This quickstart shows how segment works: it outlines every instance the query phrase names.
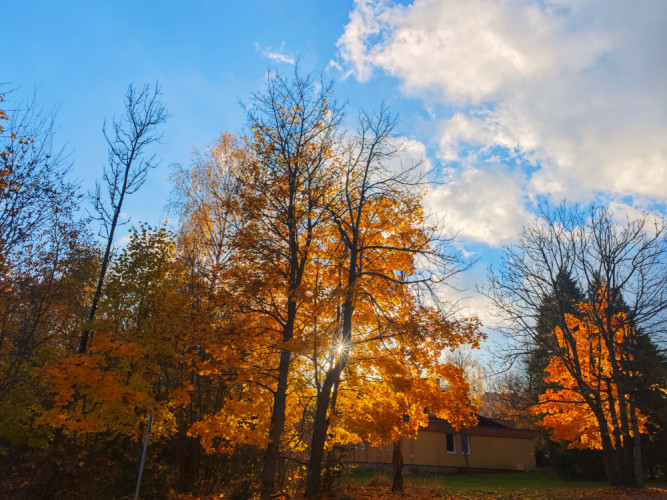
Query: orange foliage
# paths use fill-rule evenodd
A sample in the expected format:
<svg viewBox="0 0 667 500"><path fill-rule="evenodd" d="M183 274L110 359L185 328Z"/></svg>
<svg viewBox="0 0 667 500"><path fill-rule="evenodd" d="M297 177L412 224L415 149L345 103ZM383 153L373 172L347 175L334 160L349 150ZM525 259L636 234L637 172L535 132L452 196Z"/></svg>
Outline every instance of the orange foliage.
<svg viewBox="0 0 667 500"><path fill-rule="evenodd" d="M482 338L477 319L446 322L435 310L415 307L415 303L407 303L402 313L410 315L408 320L394 325L381 336L371 331L356 340L350 352L346 373L341 382L335 414L331 419L331 436L327 445L366 442L378 447L403 437L415 437L419 428L427 425L429 413L449 421L457 429L475 424L476 406L470 396L470 389L462 369L440 361L442 352L467 342L475 344ZM418 318L408 310L413 308L420 313Z"/></svg>
<svg viewBox="0 0 667 500"><path fill-rule="evenodd" d="M364 247L361 276L355 281L354 299L353 338L349 345L341 344L340 308L346 297L347 252L340 242L339 228L325 213L307 205L307 198L295 199L297 213L305 225L309 217L318 217L318 224L295 235L301 249L310 244L301 284L293 293L298 305L292 339L283 340L283 312L289 293L284 281L289 272L282 253L286 247L276 240L275 228L257 215L273 209L273 200L278 200L287 178L268 178L260 163L255 165L233 137L225 134L206 160L208 166L195 165L199 183L197 217L189 220L200 230L192 232L192 241L215 241L207 235L216 235L221 248L229 250L217 270L215 300L220 307L217 334L206 346L206 355L199 365L199 374L230 385L219 408L194 424L188 434L198 437L207 451L230 454L243 445L266 446L280 353L287 349L291 354L283 445L289 452L299 452L308 446L303 428L310 423L318 382L339 357L347 356L347 367L341 379L337 401L332 411L329 443L389 442L403 435L413 436L429 420L424 408L458 427L473 425L475 408L462 370L440 362L443 351L467 343L477 348L483 337L476 318L451 320L434 308L423 306L405 285L385 280L385 276L401 281L417 271L416 253L408 250L428 246L420 196L405 196L399 200L378 196L366 200L359 224L359 245ZM278 134L296 119L290 110L281 110L286 126L263 130L254 139L255 154L265 157L277 153L261 138ZM320 199L334 207L341 187L330 179L322 181ZM235 186L231 177L225 177L225 186L217 180L231 169L245 177ZM217 197L201 194L206 185L218 185ZM322 175L331 176L337 168L333 159ZM301 154L322 155L322 151ZM215 225L219 232L209 231Z"/></svg>
<svg viewBox="0 0 667 500"><path fill-rule="evenodd" d="M623 445L614 438L621 424L621 397L625 398L625 404L628 422L632 417L631 411L636 411L640 432L646 432L646 417L631 406L628 394L619 395L619 388L615 382L612 363L622 366L633 359L628 348L632 343L633 329L624 313L609 314L605 300L600 300L595 303L578 303L579 315L565 314L567 332L557 326L553 334L560 349L566 354L562 357L552 356L544 381L553 386L539 397L539 404L531 410L542 419L537 423L550 431L552 439L559 441L569 441L569 448L590 449L603 449L600 417L604 418L614 449ZM608 336L599 327L599 323L611 325L612 335ZM640 373L624 373L623 376L640 376ZM604 288L598 291L598 297L605 293ZM572 340L566 340L565 335L573 336ZM599 318L595 323L591 318ZM628 436L632 436L631 428Z"/></svg>
<svg viewBox="0 0 667 500"><path fill-rule="evenodd" d="M39 423L63 428L79 435L91 434L125 435L140 441L142 433L139 423L147 420L149 414L154 414L154 435L161 437L174 433L179 412L191 402L190 394L193 390L189 368L197 357L191 347L197 344L196 328L189 314L189 299L183 292L183 271L174 255L175 247L167 231L143 227L138 231L133 231L130 242L120 255L107 281L105 297L95 328L94 340L88 353L71 355L48 363L43 372L55 395L53 408L40 417Z"/></svg>

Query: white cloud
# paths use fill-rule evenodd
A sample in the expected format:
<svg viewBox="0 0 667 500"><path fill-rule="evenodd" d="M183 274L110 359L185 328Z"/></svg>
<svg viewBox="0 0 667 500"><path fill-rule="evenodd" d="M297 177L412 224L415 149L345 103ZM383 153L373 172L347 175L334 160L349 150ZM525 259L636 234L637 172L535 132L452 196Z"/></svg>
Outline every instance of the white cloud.
<svg viewBox="0 0 667 500"><path fill-rule="evenodd" d="M485 282L488 274L487 263L478 262L465 272L457 274L449 280L450 286L443 286L438 289L439 298L447 304L453 304L457 316L462 317L476 316L482 323L482 331L488 333L504 325L495 314L494 306L492 300L485 296L477 290L477 285Z"/></svg>
<svg viewBox="0 0 667 500"><path fill-rule="evenodd" d="M524 181L519 173L508 170L500 165L483 168L468 167L461 171L451 170L444 184L435 187L426 198L425 203L428 211L445 214L447 227L457 231L462 237L496 246L509 243L532 217L525 208L522 189Z"/></svg>
<svg viewBox="0 0 667 500"><path fill-rule="evenodd" d="M280 49L276 50L272 49L270 46L262 47L258 42L254 42L254 44L256 51L260 52L263 56L268 58L277 62L293 65L295 64L295 59L293 55L286 53L285 48L285 42L281 43Z"/></svg>
<svg viewBox="0 0 667 500"><path fill-rule="evenodd" d="M646 210L635 207L619 201L613 201L609 203L609 211L613 214L615 219L622 225L628 221L641 220L646 218L646 229L650 235L651 228L662 227L664 219L660 215L652 214Z"/></svg>
<svg viewBox="0 0 667 500"><path fill-rule="evenodd" d="M381 23L380 19L384 10L390 8L380 1L376 3L370 0L356 0L355 8L350 14L350 20L337 44L343 59L351 67L348 74L355 74L359 80L364 81L368 79L372 71L372 64L369 53L372 49L369 39L381 32Z"/></svg>
<svg viewBox="0 0 667 500"><path fill-rule="evenodd" d="M398 137L393 139L390 147L395 149L399 152L390 159L386 167L390 171L396 173L406 171L410 171L410 177L420 181L431 171L433 167L431 162L426 155L426 147L422 142L406 137Z"/></svg>
<svg viewBox="0 0 667 500"><path fill-rule="evenodd" d="M362 80L369 78L374 67L380 67L401 78L406 88L411 91L432 87L442 89L449 99L478 102L536 81L546 80L561 72L586 68L597 56L610 48L612 41L606 33L567 32L561 17L551 9L541 10L538 5L519 1L500 2L488 0L418 0L408 6L360 0L351 14L349 23L339 42L343 59L352 66L352 71Z"/></svg>
<svg viewBox="0 0 667 500"><path fill-rule="evenodd" d="M439 140L441 159L466 165L450 175L450 182L433 192L433 206L443 209L460 221L463 235L492 244L505 243L525 215L525 203L539 195L582 201L602 196L631 198L643 204L646 198L667 202L667 59L663 48L667 46L667 1L649 0L638 3L619 0L572 1L466 0L417 0L407 6L384 1L358 0L339 43L341 62L348 72L365 81L378 69L397 77L406 93L426 98L436 90L455 111L451 117L444 117ZM508 166L503 169L495 162L482 162L499 154ZM499 227L488 220L503 221Z"/></svg>

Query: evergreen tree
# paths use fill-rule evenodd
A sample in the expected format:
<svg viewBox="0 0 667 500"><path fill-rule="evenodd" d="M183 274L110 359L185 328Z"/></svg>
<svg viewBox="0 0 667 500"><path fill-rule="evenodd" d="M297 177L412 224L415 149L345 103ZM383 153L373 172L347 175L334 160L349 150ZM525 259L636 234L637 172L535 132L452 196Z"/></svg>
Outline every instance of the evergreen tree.
<svg viewBox="0 0 667 500"><path fill-rule="evenodd" d="M544 393L545 389L544 374L556 345L553 335L554 330L563 320L564 314L576 314L575 304L583 299L583 293L568 269L561 267L555 277L553 284L553 291L542 298L536 325L537 334L534 340L535 344L526 361L526 369L528 377L528 384L529 398L532 403L536 402L539 395Z"/></svg>

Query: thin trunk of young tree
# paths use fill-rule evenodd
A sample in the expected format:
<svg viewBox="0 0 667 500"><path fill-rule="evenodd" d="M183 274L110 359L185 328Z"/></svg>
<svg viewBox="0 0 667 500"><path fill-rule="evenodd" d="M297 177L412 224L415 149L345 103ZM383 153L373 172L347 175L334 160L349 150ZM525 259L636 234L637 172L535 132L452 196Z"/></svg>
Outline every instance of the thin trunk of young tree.
<svg viewBox="0 0 667 500"><path fill-rule="evenodd" d="M157 166L154 155L147 159L143 158L147 146L160 140L162 136L156 129L166 121L168 116L165 106L160 99L161 91L157 82L153 87L145 85L137 91L130 83L125 98L125 112L117 122L114 117L111 134L107 132L106 122L102 130L108 145L109 164L105 168L103 176L106 186L107 193L105 202L98 183L93 201L95 210L105 230L106 240L105 250L88 318L88 323L81 337L78 352L85 353L92 335L91 323L94 319L102 296L104 281L110 262L116 228L121 224L120 216L125 198L139 189L145 181L148 171Z"/></svg>
<svg viewBox="0 0 667 500"><path fill-rule="evenodd" d="M470 469L469 458L469 448L470 444L469 437L462 428L460 435L462 442L462 448L464 453L465 465L466 470L468 473ZM464 439L466 443L464 447L463 442L463 441Z"/></svg>
<svg viewBox="0 0 667 500"><path fill-rule="evenodd" d="M404 488L403 475L403 466L402 443L402 438L400 438L393 443L392 464L393 471L392 492L403 492Z"/></svg>
<svg viewBox="0 0 667 500"><path fill-rule="evenodd" d="M120 191L121 194L109 227L104 255L102 261L98 278L95 292L88 317L88 323L89 325L95 318L98 307L102 294L104 281L110 260L114 237L124 198L127 188L127 181L128 171L126 171L123 181L122 187ZM78 351L81 354L85 353L92 333L91 328L86 328L80 340Z"/></svg>
<svg viewBox="0 0 667 500"><path fill-rule="evenodd" d="M633 446L633 468L635 487L643 487L643 469L642 464L641 441L641 436L637 414L638 410L632 400L630 405L631 417L631 421L633 436L632 440Z"/></svg>

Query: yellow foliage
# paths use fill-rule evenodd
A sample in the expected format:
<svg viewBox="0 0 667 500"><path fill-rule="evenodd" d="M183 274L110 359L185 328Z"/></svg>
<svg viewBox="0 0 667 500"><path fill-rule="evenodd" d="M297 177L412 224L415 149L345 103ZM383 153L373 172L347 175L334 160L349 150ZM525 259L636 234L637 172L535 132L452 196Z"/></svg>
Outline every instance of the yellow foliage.
<svg viewBox="0 0 667 500"><path fill-rule="evenodd" d="M133 231L130 242L117 259L107 281L105 295L94 329L94 339L88 353L71 355L48 363L43 370L54 396L54 407L40 417L39 423L62 428L79 436L94 434L111 436L121 434L140 441L143 436L143 427L150 413L154 415L153 435L157 438L169 436L176 430L179 411L190 403L194 385L182 376L194 359L190 347L197 339L192 333L189 298L183 293L184 275L179 263L174 257L175 247L171 237L166 230L143 227Z"/></svg>

